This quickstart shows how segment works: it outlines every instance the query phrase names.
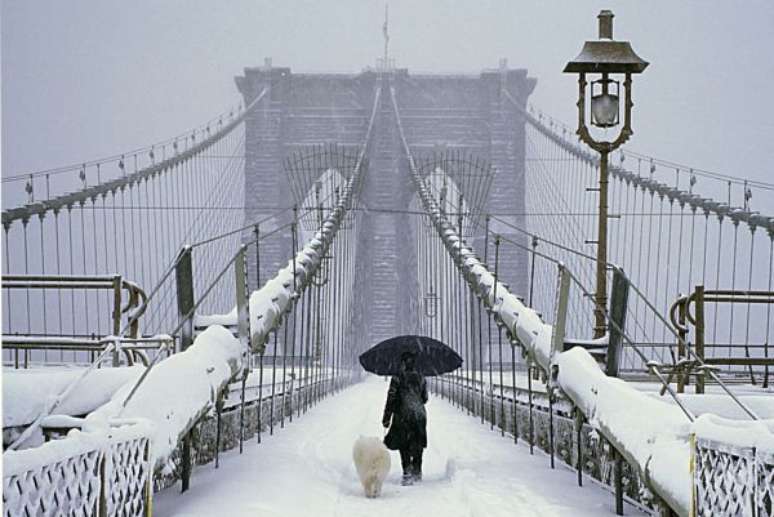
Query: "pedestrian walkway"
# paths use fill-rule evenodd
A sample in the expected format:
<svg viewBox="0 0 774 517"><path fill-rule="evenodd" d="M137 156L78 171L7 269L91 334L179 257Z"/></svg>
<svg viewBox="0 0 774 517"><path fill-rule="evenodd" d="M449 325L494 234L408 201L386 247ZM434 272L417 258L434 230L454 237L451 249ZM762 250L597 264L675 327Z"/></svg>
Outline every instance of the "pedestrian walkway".
<svg viewBox="0 0 774 517"><path fill-rule="evenodd" d="M154 516L205 516L237 517L246 516L382 516L399 517L422 516L593 516L614 514L614 502L611 494L589 481L582 488L577 486L575 473L561 467L551 470L546 456L540 453L530 456L528 446L517 445L441 400L432 397L427 407L429 446L425 453L423 483L407 487L400 486L400 461L397 453L392 453L392 468L379 499L365 499L351 459L352 444L360 434L381 436L384 432L380 424L388 383L373 376L364 382L354 385L335 397L326 399L308 413L273 436L264 436L263 444L247 443L244 455L231 451L223 454L217 471L211 464L195 469L189 493L181 494L178 485L155 495ZM626 506L626 515L642 515L636 508Z"/></svg>

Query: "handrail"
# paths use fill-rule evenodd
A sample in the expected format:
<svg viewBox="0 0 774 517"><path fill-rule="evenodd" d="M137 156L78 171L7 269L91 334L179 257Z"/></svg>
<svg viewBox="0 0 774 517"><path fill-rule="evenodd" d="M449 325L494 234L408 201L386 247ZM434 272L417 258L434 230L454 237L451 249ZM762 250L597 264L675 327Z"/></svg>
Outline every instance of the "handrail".
<svg viewBox="0 0 774 517"><path fill-rule="evenodd" d="M119 275L53 275L35 274L31 275L5 274L1 276L3 289L73 289L102 289L114 291L113 325L112 334L117 334L121 331L120 324L121 314L129 314L129 322L128 326L132 338L136 338L139 328L139 318L146 312L148 305L148 296L138 284ZM128 294L125 306L121 307L121 290L126 290Z"/></svg>
<svg viewBox="0 0 774 517"><path fill-rule="evenodd" d="M691 305L696 309L697 301L702 304L706 302L715 303L761 303L774 304L774 291L756 290L731 290L725 289L705 290L703 286L699 286L689 295L683 295L674 302L670 309L670 318L675 322L674 311L682 307L686 321L697 328L697 316L691 313ZM724 390L733 398L737 399L720 379L714 369L703 356L704 340L703 329L697 329L697 343L702 349L702 353L697 353L685 344L686 353L698 364L697 368L710 375L714 381L719 383ZM674 325L683 333L687 333L689 329L687 325L678 324ZM752 416L751 411L738 401L747 414ZM713 365L724 362L721 360L712 360ZM685 343L683 337L679 337L682 343ZM753 416L754 421L759 419ZM703 384L700 389L703 391ZM747 345L742 345L747 349Z"/></svg>

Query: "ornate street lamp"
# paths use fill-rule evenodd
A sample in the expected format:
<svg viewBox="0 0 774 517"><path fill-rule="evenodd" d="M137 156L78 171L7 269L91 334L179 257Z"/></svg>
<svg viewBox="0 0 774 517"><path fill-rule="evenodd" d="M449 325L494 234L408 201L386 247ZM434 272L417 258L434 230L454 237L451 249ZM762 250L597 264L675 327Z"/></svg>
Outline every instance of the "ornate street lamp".
<svg viewBox="0 0 774 517"><path fill-rule="evenodd" d="M634 52L629 41L613 41L613 12L604 9L599 15L599 41L586 41L580 54L564 68L564 73L577 73L579 77L578 120L577 134L582 141L600 153L599 204L595 306L595 337L603 337L606 331L605 311L607 304L606 269L607 257L607 239L608 155L628 140L633 134L631 126L631 109L633 105L631 93L632 86L631 75L642 73L649 64ZM593 76L590 91L590 125L603 129L614 128L620 124L621 75L623 77L624 102L623 125L617 137L611 141L595 140L586 124L587 73Z"/></svg>

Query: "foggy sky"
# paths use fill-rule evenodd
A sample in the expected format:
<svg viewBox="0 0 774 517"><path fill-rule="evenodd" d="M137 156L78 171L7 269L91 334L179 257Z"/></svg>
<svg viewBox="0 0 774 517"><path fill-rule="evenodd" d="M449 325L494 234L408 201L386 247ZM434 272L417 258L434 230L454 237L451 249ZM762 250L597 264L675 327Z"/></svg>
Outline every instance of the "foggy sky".
<svg viewBox="0 0 774 517"><path fill-rule="evenodd" d="M275 66L290 66L293 71L360 71L382 53L383 0L298 1L246 0L219 2L195 0L141 1L13 1L2 3L2 175L10 175L87 160L152 143L197 125L240 101L233 79L246 66L262 65L264 57L271 56ZM560 73L565 63L577 55L585 39L596 39L596 14L604 7L616 12L614 37L631 41L636 51L652 65L634 81L634 136L628 148L714 171L773 182L772 141L774 130L774 3L767 1L569 1L563 2L390 0L390 49L399 66L414 71L479 73L482 68L494 68L504 56L512 67L525 67L539 82L531 100L540 108L571 124L575 119L576 78ZM774 208L757 205L754 196L753 207L771 213Z"/></svg>

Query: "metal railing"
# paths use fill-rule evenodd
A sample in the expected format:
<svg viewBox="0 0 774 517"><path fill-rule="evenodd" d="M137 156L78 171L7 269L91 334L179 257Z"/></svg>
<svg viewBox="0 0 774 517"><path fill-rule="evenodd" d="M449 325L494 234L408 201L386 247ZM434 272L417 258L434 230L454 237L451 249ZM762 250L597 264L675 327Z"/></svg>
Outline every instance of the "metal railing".
<svg viewBox="0 0 774 517"><path fill-rule="evenodd" d="M769 385L769 369L774 366L774 358L769 356L769 342L764 342L760 347L746 343L738 344L730 343L724 344L706 343L706 319L707 313L705 305L709 303L720 304L761 304L774 305L774 291L724 290L708 290L702 285L697 285L693 293L678 298L670 309L670 318L680 337L678 341L678 361L670 377L677 376L678 392L682 392L686 383L691 376L695 376L695 393L704 393L707 376L715 377L713 371L722 366L741 366L746 367L751 383L756 385L756 372L762 375L764 389ZM722 349L727 347L728 355L706 357L706 348ZM693 344L686 340L690 331L689 325L694 328ZM760 349L764 357L753 357L750 352L754 349ZM743 356L733 355L731 350L742 348Z"/></svg>
<svg viewBox="0 0 774 517"><path fill-rule="evenodd" d="M573 406L572 402L542 390L534 389L531 382L527 388L498 384L487 385L483 382L456 375L446 375L432 378L428 385L434 393L474 417L480 417L482 423L488 423L491 430L513 439L514 444L521 442L528 446L530 454L535 454L535 448L545 454L551 469L556 468L558 462L563 463L565 467L575 471L578 487L590 481L613 493L616 507L622 508L625 502L649 513L654 512L654 501L647 497L646 485L636 466L616 451L615 447L597 430L593 428ZM529 379L540 374L537 366L531 365L527 371Z"/></svg>
<svg viewBox="0 0 774 517"><path fill-rule="evenodd" d="M148 297L139 285L116 274L112 275L71 276L59 275L2 275L2 288L9 290L23 290L29 300L30 291L56 292L58 304L62 303L62 291L69 292L73 298L76 291L104 291L110 293L111 305L104 308L110 315L110 333L105 335L64 335L52 332L5 333L2 337L3 358L4 364L27 368L34 362L48 363L57 359L49 356L49 352L60 352L58 360L63 361L65 351L73 353L73 359L78 359L78 352L86 353L85 362L92 362L111 343L120 342L114 351L113 366L119 366L119 352L123 354L128 365L137 363L148 364L146 352L157 348L160 343L170 340L168 336L147 337L138 335L139 323L147 308ZM46 319L46 311L31 313L29 317L41 320ZM130 322L124 335L120 335L124 316ZM101 314L95 314L99 320Z"/></svg>
<svg viewBox="0 0 774 517"><path fill-rule="evenodd" d="M716 516L765 517L774 516L774 453L753 447L743 447L693 435L692 439L693 447L691 461L693 485L693 500L692 517Z"/></svg>
<svg viewBox="0 0 774 517"><path fill-rule="evenodd" d="M95 433L76 431L66 438L49 442L40 447L47 452L43 455L36 449L3 453L3 514L7 517L26 515L46 516L77 515L150 517L151 513L151 491L152 469L150 453L150 430L148 425L140 425L124 422L122 426L113 427L108 431Z"/></svg>

